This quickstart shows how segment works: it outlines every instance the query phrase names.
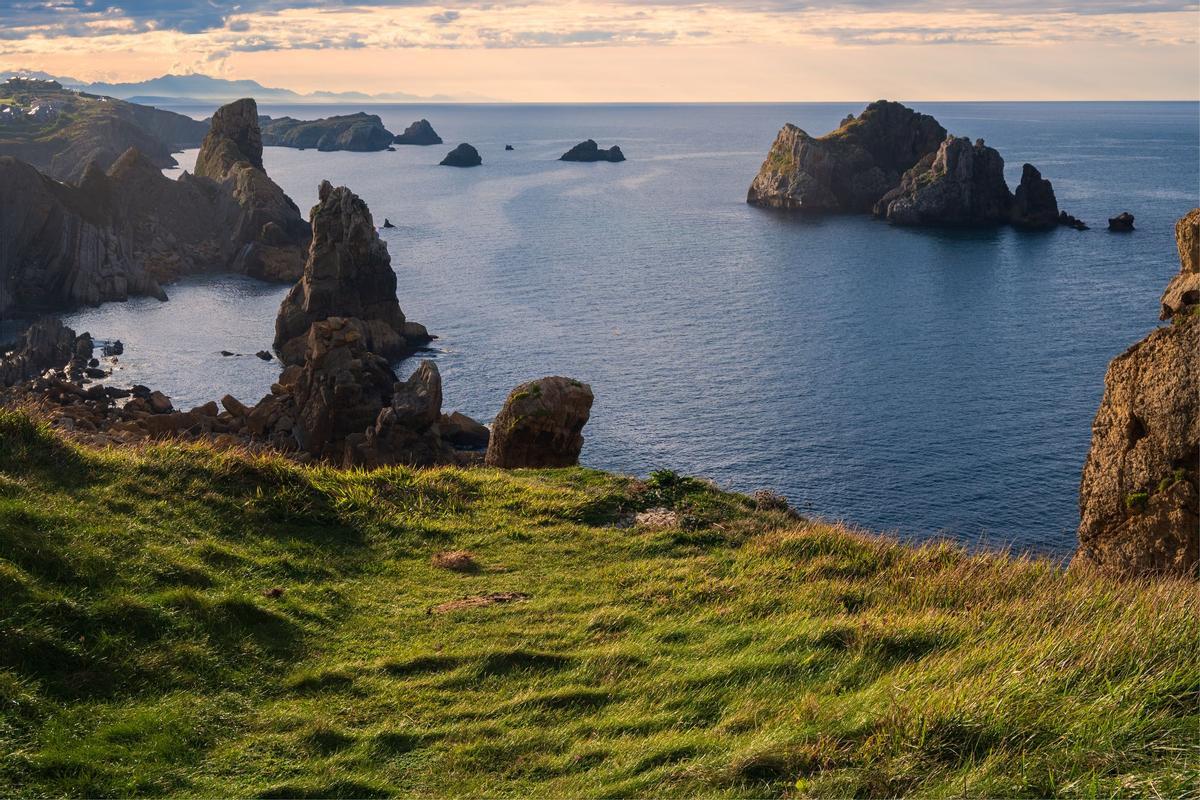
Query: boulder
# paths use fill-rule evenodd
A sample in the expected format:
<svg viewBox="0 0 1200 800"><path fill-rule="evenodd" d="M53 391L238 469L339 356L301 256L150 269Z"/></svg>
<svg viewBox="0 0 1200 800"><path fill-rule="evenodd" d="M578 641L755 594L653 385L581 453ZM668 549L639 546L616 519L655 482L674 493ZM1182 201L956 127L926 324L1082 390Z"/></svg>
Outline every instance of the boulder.
<svg viewBox="0 0 1200 800"><path fill-rule="evenodd" d="M366 204L346 187L333 187L325 180L319 190L320 201L310 212L313 238L301 278L282 302L276 321L275 349L284 364L303 364L309 328L316 322L331 317L349 317L358 321L366 349L387 359L398 359L429 340L415 337L410 341L405 318L396 297L396 278L385 243L381 241Z"/></svg>
<svg viewBox="0 0 1200 800"><path fill-rule="evenodd" d="M439 421L439 428L443 439L455 447L465 449L482 450L487 448L491 434L487 427L466 415L456 411L448 415L442 415Z"/></svg>
<svg viewBox="0 0 1200 800"><path fill-rule="evenodd" d="M924 157L935 152L946 136L946 131L933 117L918 113L899 103L881 100L870 104L857 118L848 117L838 129L817 139L794 125L784 125L747 193L747 202L754 205L800 211L854 213L869 213L883 195L898 184L902 175Z"/></svg>
<svg viewBox="0 0 1200 800"><path fill-rule="evenodd" d="M482 160L477 150L471 145L467 143L461 143L448 154L439 164L444 166L465 167L478 166L482 164Z"/></svg>
<svg viewBox="0 0 1200 800"><path fill-rule="evenodd" d="M427 145L442 144L443 140L435 131L427 119L420 119L407 127L403 133L394 138L395 144L410 145Z"/></svg>
<svg viewBox="0 0 1200 800"><path fill-rule="evenodd" d="M625 158L620 148L615 145L606 149L601 149L594 140L589 139L574 146L560 157L560 161L583 162L609 162L614 163L623 162Z"/></svg>
<svg viewBox="0 0 1200 800"><path fill-rule="evenodd" d="M886 193L875 205L874 213L897 225L979 226L1009 223L1013 199L1004 178L1004 161L998 152L979 139L973 144L967 138L948 136L934 154L928 155L905 173L898 187Z"/></svg>
<svg viewBox="0 0 1200 800"><path fill-rule="evenodd" d="M1011 210L1011 220L1015 226L1028 229L1046 230L1056 227L1060 224L1060 214L1055 194L1051 183L1042 177L1039 171L1033 165L1026 163L1023 167L1021 180L1013 198Z"/></svg>
<svg viewBox="0 0 1200 800"><path fill-rule="evenodd" d="M1200 312L1200 208L1195 208L1178 221L1175 228L1177 246L1181 263L1180 273L1174 277L1168 285L1162 297L1160 319L1165 320L1189 314L1194 315Z"/></svg>
<svg viewBox="0 0 1200 800"><path fill-rule="evenodd" d="M377 466L388 464L403 464L411 466L428 466L455 462L455 455L451 447L443 439L437 424L441 416L442 393L440 375L434 361L423 361L407 381L395 384L391 403L380 411L373 425L361 436L352 438L348 443L345 461L347 465Z"/></svg>
<svg viewBox="0 0 1200 800"><path fill-rule="evenodd" d="M493 425L485 461L488 466L506 468L539 467L565 467L577 464L584 440L581 432L588 420L593 400L591 388L582 382L563 377L545 377L513 388Z"/></svg>
<svg viewBox="0 0 1200 800"><path fill-rule="evenodd" d="M1178 316L1168 327L1159 328L1110 363L1105 379L1105 391L1093 424L1091 446L1083 470L1080 492L1079 546L1074 561L1119 574L1164 574L1196 576L1200 557L1200 514L1197 491L1200 456L1200 325L1200 316L1191 313ZM1197 208L1176 227L1183 271L1195 265L1184 252L1189 245L1190 224L1200 212Z"/></svg>
<svg viewBox="0 0 1200 800"><path fill-rule="evenodd" d="M1108 220L1108 230L1115 232L1132 232L1134 229L1134 216L1128 212L1123 212L1118 215Z"/></svg>

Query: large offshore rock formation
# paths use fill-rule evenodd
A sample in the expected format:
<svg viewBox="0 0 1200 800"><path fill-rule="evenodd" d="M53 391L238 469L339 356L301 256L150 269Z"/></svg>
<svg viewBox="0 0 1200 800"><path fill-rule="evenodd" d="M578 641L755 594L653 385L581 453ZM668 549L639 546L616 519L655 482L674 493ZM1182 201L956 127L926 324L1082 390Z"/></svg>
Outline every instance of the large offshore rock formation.
<svg viewBox="0 0 1200 800"><path fill-rule="evenodd" d="M1105 379L1105 391L1093 425L1091 446L1083 471L1080 493L1079 547L1074 561L1120 574L1159 573L1196 576L1200 558L1200 495L1197 491L1200 444L1200 319L1193 301L1177 301L1170 288L1171 306L1164 300L1164 312L1172 311L1172 325L1157 329L1110 363ZM1196 238L1200 209L1194 209L1176 226L1182 271L1172 284L1196 270Z"/></svg>
<svg viewBox="0 0 1200 800"><path fill-rule="evenodd" d="M1043 178L1039 170L1031 164L1027 163L1023 165L1021 180L1014 194L1011 209L1011 222L1016 227L1034 230L1045 230L1061 225L1073 226L1078 221L1068 216L1064 219L1059 210L1056 196L1050 181Z"/></svg>
<svg viewBox="0 0 1200 800"><path fill-rule="evenodd" d="M543 378L520 385L513 389L493 424L485 460L486 465L504 468L537 468L573 466L577 464L584 441L581 431L589 419L593 396L590 386L569 378L555 376Z"/></svg>
<svg viewBox="0 0 1200 800"><path fill-rule="evenodd" d="M379 116L361 112L335 116L313 120L300 120L289 117L273 118L265 116L259 118L263 145L296 148L314 148L320 151L352 151L363 152L384 150L392 143L394 135L385 128Z"/></svg>
<svg viewBox="0 0 1200 800"><path fill-rule="evenodd" d="M162 175L158 164L134 148L126 151L106 172L93 162L83 173L77 185L58 183L17 159L0 157L0 268L0 311L40 312L146 295L167 299L161 285L192 273L230 271L265 279L296 281L302 271L310 229L292 203L255 163L262 164L256 116L229 112L219 111L200 154L198 173L173 180Z"/></svg>
<svg viewBox="0 0 1200 800"><path fill-rule="evenodd" d="M874 207L874 214L898 225L956 225L969 226L999 224L1009 222L1013 199L1004 178L1004 161L998 152L979 139L973 144L966 138L949 136L939 146L936 153L927 155L905 173L899 186L883 195Z"/></svg>
<svg viewBox="0 0 1200 800"><path fill-rule="evenodd" d="M870 104L857 118L849 118L836 130L818 139L792 124L784 125L747 193L747 202L756 205L805 211L855 213L869 213L881 196L899 183L901 175L925 156L936 151L947 132L933 117L916 112L899 103L881 100Z"/></svg>
<svg viewBox="0 0 1200 800"><path fill-rule="evenodd" d="M476 148L468 143L461 143L451 150L438 165L447 166L460 167L464 168L478 166L482 164L482 159Z"/></svg>
<svg viewBox="0 0 1200 800"><path fill-rule="evenodd" d="M349 317L360 322L365 349L387 359L400 358L430 339L424 328L407 322L396 297L396 278L385 243L380 240L369 210L364 202L346 187L334 187L325 180L319 188L320 202L311 209L312 242L301 278L282 302L276 322L275 349L285 364L298 364L303 362L309 328L316 322L331 317Z"/></svg>

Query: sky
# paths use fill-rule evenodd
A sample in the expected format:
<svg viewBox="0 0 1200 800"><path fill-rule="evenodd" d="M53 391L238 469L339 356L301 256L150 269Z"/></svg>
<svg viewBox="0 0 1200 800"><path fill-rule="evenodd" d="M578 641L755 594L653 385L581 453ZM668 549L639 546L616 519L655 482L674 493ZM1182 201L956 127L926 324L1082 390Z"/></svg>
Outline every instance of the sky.
<svg viewBox="0 0 1200 800"><path fill-rule="evenodd" d="M1200 5L1194 0L809 0L593 0L427 3L420 0L240 0L0 0L0 69L43 71L87 81L136 81L169 73L202 73L302 91L327 90L477 96L516 102L694 102L874 100L1200 99Z"/></svg>

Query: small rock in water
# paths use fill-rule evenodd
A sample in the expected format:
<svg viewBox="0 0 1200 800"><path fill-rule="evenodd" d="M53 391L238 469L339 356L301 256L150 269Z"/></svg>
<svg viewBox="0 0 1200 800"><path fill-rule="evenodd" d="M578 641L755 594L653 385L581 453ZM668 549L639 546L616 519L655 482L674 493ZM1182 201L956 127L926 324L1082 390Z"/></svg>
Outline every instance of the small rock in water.
<svg viewBox="0 0 1200 800"><path fill-rule="evenodd" d="M1122 212L1122 213L1108 220L1108 230L1116 232L1130 232L1134 230L1134 216L1128 212Z"/></svg>
<svg viewBox="0 0 1200 800"><path fill-rule="evenodd" d="M1089 226L1081 220L1069 214L1065 211L1060 211L1058 219L1060 225L1070 227L1079 230L1088 230Z"/></svg>
<svg viewBox="0 0 1200 800"><path fill-rule="evenodd" d="M391 223L389 219L385 217L384 222L382 226L383 228L388 229L395 228L395 225Z"/></svg>
<svg viewBox="0 0 1200 800"><path fill-rule="evenodd" d="M232 352L227 350L223 350L219 353L224 357L231 357L235 355L236 354Z"/></svg>
<svg viewBox="0 0 1200 800"><path fill-rule="evenodd" d="M273 360L273 356L269 351L261 350L256 353L257 357L264 361L269 361Z"/></svg>
<svg viewBox="0 0 1200 800"><path fill-rule="evenodd" d="M107 357L122 355L123 353L123 343L119 340L118 340L102 345L102 354Z"/></svg>
<svg viewBox="0 0 1200 800"><path fill-rule="evenodd" d="M476 148L467 143L461 143L442 160L439 165L459 167L470 167L482 165L482 160Z"/></svg>
<svg viewBox="0 0 1200 800"><path fill-rule="evenodd" d="M514 147L510 144L506 144L504 148L506 152L507 151L513 151Z"/></svg>
<svg viewBox="0 0 1200 800"><path fill-rule="evenodd" d="M148 398L151 410L155 413L160 414L170 413L173 409L172 403L169 397L159 391L154 391L150 393Z"/></svg>

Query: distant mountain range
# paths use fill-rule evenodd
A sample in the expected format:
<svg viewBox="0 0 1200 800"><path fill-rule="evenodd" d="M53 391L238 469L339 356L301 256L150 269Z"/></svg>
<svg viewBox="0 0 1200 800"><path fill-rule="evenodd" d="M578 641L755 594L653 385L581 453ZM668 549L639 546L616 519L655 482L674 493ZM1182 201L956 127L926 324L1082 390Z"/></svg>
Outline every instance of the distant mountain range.
<svg viewBox="0 0 1200 800"><path fill-rule="evenodd" d="M21 69L0 73L0 79L11 75L56 80L65 87L144 104L164 105L197 103L204 104L222 104L244 97L252 97L260 103L285 104L321 104L486 101L490 98L468 94L454 96L441 94L424 96L402 92L379 93L318 91L310 93L300 93L287 89L266 87L254 80L230 80L197 74L185 75L167 75L142 81L125 83L87 82L34 70Z"/></svg>

